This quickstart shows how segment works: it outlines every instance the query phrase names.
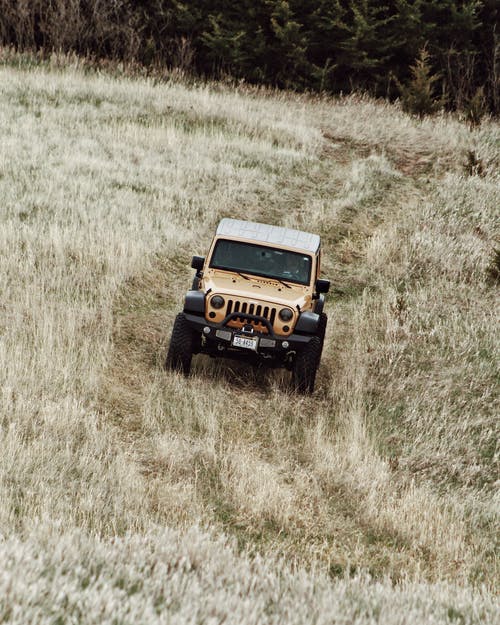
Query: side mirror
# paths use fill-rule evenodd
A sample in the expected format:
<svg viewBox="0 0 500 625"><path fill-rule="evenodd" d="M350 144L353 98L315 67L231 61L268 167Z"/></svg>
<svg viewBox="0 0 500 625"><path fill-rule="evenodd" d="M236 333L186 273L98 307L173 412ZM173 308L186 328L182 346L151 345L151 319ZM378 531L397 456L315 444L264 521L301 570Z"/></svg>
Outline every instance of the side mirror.
<svg viewBox="0 0 500 625"><path fill-rule="evenodd" d="M318 279L316 282L316 289L317 293L328 293L330 288L330 281L325 279Z"/></svg>
<svg viewBox="0 0 500 625"><path fill-rule="evenodd" d="M191 266L192 268L198 270L196 271L201 271L203 268L205 261L205 257L197 256L193 256Z"/></svg>

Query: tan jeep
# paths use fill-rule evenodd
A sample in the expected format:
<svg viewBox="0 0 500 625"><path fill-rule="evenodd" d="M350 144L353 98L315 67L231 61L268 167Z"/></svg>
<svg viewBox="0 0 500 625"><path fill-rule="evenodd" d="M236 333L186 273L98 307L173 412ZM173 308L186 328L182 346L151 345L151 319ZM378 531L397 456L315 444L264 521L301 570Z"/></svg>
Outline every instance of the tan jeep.
<svg viewBox="0 0 500 625"><path fill-rule="evenodd" d="M302 393L312 393L323 346L327 317L323 311L324 293L328 293L330 282L319 278L321 258L320 239L318 235L282 227L226 218L219 223L207 257L194 256L192 263L196 273L191 290L187 292L183 312L176 316L166 361L166 367L189 374L193 354L204 353L214 357L225 357L266 364L272 367L285 367L292 371L292 382L295 389Z"/></svg>

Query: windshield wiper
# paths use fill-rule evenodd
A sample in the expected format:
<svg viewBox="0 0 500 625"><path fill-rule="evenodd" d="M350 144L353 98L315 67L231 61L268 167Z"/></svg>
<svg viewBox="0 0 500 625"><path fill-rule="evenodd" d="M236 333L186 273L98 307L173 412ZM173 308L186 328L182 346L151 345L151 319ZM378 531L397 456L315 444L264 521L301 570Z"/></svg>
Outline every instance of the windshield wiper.
<svg viewBox="0 0 500 625"><path fill-rule="evenodd" d="M279 278L275 277L272 277L272 279L277 281L279 282L286 287L290 289L292 288L291 286Z"/></svg>
<svg viewBox="0 0 500 625"><path fill-rule="evenodd" d="M287 288L292 288L291 286L279 278L274 276L271 276L263 275L259 277L267 278L271 280L277 281L283 285ZM235 269L229 269L229 268L225 270L227 270L237 274L238 275L245 279L251 281L254 276L249 277L249 276Z"/></svg>
<svg viewBox="0 0 500 625"><path fill-rule="evenodd" d="M234 270L231 270L235 273L247 280L251 280L251 278L244 274L238 271Z"/></svg>

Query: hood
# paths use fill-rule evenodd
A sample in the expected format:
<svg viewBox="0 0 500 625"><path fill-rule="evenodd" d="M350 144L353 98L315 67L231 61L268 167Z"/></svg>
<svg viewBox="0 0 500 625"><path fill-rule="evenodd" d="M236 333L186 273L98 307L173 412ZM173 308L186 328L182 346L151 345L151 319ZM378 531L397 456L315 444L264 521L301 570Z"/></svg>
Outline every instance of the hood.
<svg viewBox="0 0 500 625"><path fill-rule="evenodd" d="M260 301L278 305L287 305L294 309L298 306L302 310L307 302L311 301L311 286L288 283L290 288L279 282L268 278L248 276L248 279L233 273L209 270L203 278L203 285L205 293L210 289L212 293L217 293L238 298L245 298L256 302Z"/></svg>

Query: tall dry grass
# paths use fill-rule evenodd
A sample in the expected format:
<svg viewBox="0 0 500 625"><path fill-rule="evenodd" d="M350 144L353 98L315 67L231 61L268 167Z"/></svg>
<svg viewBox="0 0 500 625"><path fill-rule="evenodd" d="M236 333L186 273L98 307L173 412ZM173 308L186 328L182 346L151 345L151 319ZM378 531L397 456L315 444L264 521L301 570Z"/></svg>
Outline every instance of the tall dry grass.
<svg viewBox="0 0 500 625"><path fill-rule="evenodd" d="M11 564L4 574L3 620L17 622L27 605L33 622L79 613L81 622L96 622L89 602L102 607L103 620L120 613L125 621L162 622L169 615L184 623L198 613L217 622L230 610L240 622L315 622L314 618L390 622L491 622L498 575L495 543L498 520L498 287L489 271L498 234L498 125L489 121L473 132L449 116L417 123L394 107L360 98L336 101L204 86L195 87L82 73L78 68L24 70L2 67L0 190L3 199L0 234L0 377L1 381L0 546ZM225 215L308 228L323 235L325 272L335 285L328 303L330 321L316 395L300 399L289 392L286 376L198 358L190 380L164 373L161 366L171 325L190 280L189 256L206 251L215 223ZM156 563L171 571L172 597L155 606L150 597L166 593ZM463 167L471 149L482 162L482 176L467 176ZM186 550L201 564L185 567L170 560ZM203 597L226 583L227 587L210 609ZM235 538L231 546L213 541L218 534ZM20 569L29 571L29 586L17 578ZM130 583L117 571L131 564Z"/></svg>
<svg viewBox="0 0 500 625"><path fill-rule="evenodd" d="M96 624L172 623L179 624L196 622L301 625L305 623L330 624L386 623L392 625L417 622L439 624L468 623L493 623L498 617L498 607L484 591L475 592L443 583L435 585L406 581L394 588L388 579L376 582L361 574L337 580L334 585L323 575L292 570L284 563L275 559L249 559L235 553L235 544L192 528L183 536L172 529L124 536L111 541L92 539L78 532L67 533L62 538L51 536L22 542L13 537L0 544L0 555L7 564L0 578L0 614L4 622L24 625L69 622Z"/></svg>

